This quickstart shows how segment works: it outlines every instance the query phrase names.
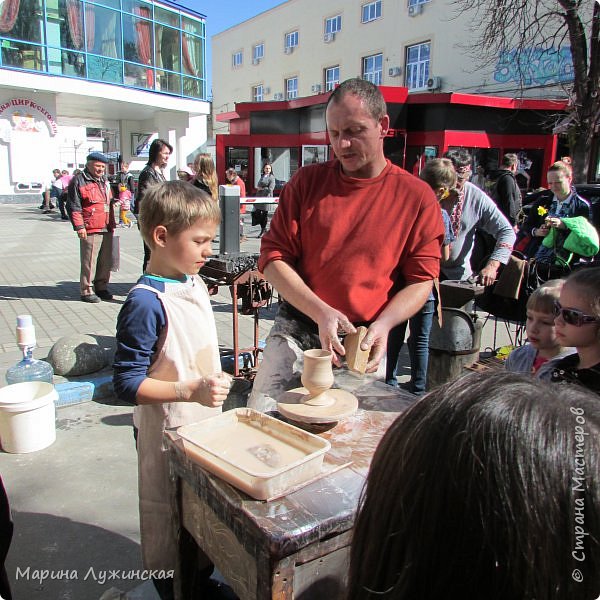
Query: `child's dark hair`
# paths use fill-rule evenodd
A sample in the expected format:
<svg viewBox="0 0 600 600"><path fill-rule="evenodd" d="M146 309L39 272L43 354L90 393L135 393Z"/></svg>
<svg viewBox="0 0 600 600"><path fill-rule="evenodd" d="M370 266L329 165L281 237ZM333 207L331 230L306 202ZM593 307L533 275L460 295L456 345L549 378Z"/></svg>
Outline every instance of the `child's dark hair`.
<svg viewBox="0 0 600 600"><path fill-rule="evenodd" d="M474 373L442 386L417 402L394 422L377 448L368 476L352 540L348 599L446 600L589 600L600 591L600 404L596 395L577 386L544 383L519 373Z"/></svg>
<svg viewBox="0 0 600 600"><path fill-rule="evenodd" d="M574 272L568 276L565 283L570 285L577 286L578 290L584 295L589 302L591 307L591 314L596 317L600 318L600 267L594 267L592 268L582 268Z"/></svg>
<svg viewBox="0 0 600 600"><path fill-rule="evenodd" d="M145 191L144 200L140 207L139 219L141 235L147 245L152 249L152 231L159 225L163 225L172 234L177 234L193 225L196 221L200 220L216 224L220 224L221 216L219 206L207 193L187 182L181 181L169 181L149 186Z"/></svg>
<svg viewBox="0 0 600 600"><path fill-rule="evenodd" d="M559 298L561 290L565 282L563 279L553 279L546 282L534 290L528 299L526 307L527 309L543 313L553 314L554 304Z"/></svg>

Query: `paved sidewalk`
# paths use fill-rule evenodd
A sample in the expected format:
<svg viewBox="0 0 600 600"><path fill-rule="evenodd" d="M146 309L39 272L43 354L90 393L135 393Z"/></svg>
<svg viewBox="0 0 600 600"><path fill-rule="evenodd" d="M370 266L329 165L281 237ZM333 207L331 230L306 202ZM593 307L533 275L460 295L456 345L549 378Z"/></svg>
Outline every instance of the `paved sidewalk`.
<svg viewBox="0 0 600 600"><path fill-rule="evenodd" d="M53 344L62 336L77 333L114 337L116 318L127 293L141 273L142 257L142 242L137 228L117 229L121 246L121 270L112 274L110 288L115 296L115 301L96 304L85 304L80 301L79 284L79 242L69 222L60 220L59 212L44 216L35 205L0 205L0 258L2 265L0 272L0 376L3 382L5 370L17 361L20 354L15 342L16 315L31 314L35 323L38 346L34 356L44 358ZM231 312L231 297L227 288L220 288L219 294L212 298L220 343L230 348L233 342ZM261 241L256 237L261 228L246 225L247 241L242 243L241 250L245 252L258 253ZM240 342L242 346L251 345L253 332L251 317L242 315L240 319ZM261 321L261 338L265 336L271 326L274 310L260 312L266 319ZM214 253L218 254L218 243L214 244Z"/></svg>
<svg viewBox="0 0 600 600"><path fill-rule="evenodd" d="M10 499L15 525L15 533L7 563L14 597L19 600L97 600L105 593L111 597L110 589L126 591L130 600L155 600L154 587L136 573L142 569L139 547L136 454L132 434L131 407L109 398L101 401L57 408L57 441L45 450L23 455L0 454L0 471ZM62 336L74 333L90 334L107 343L114 337L117 314L128 292L141 272L142 244L137 228L117 229L121 239L121 270L113 275L110 288L115 296L115 301L89 305L79 300L79 243L69 222L61 221L58 212L46 216L34 205L0 205L0 387L5 381L5 371L22 357L15 341L16 315L31 314L34 320L38 345L34 357L44 358L53 344ZM221 288L213 301L220 341L224 347L232 347L231 299L228 288ZM252 344L253 317L240 315L240 343L244 346ZM257 253L259 249L258 228L247 226L242 251ZM275 311L262 310L261 339L267 335Z"/></svg>
<svg viewBox="0 0 600 600"><path fill-rule="evenodd" d="M153 588L136 573L142 569L139 550L136 455L131 430L131 407L109 398L57 409L57 441L45 450L23 455L0 454L0 469L13 509L16 531L6 564L16 600L95 600L121 597L109 594L111 589L125 591L130 600L155 600ZM79 298L79 248L77 238L68 222L61 221L58 212L46 216L34 205L0 205L0 385L4 384L5 370L21 358L15 342L16 315L33 314L38 343L35 357L44 358L53 344L62 336L73 333L92 334L107 342L114 338L116 317L128 291L141 273L142 243L136 228L118 230L121 240L121 270L113 275L111 288L116 300L97 304L82 303ZM213 301L220 343L232 347L231 299L227 288L221 288ZM258 227L250 227L247 214L246 231L247 241L242 244L242 251L257 253L259 249ZM240 320L240 339L242 346L251 345L253 332L252 317L241 315ZM265 338L275 313L274 309L261 311L261 339ZM409 369L405 345L401 357L401 380L407 380ZM482 349L492 345L491 328L484 329ZM506 334L500 331L495 347L506 343Z"/></svg>

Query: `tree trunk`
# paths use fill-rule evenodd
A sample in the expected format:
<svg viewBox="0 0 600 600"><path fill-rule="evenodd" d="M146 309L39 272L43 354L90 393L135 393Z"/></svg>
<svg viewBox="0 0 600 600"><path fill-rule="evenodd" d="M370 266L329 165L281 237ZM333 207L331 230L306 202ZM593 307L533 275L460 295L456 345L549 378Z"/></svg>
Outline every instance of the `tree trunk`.
<svg viewBox="0 0 600 600"><path fill-rule="evenodd" d="M592 132L585 132L585 127L579 127L577 132L569 135L569 143L571 156L573 163L573 183L587 183L589 152L589 142L592 138Z"/></svg>

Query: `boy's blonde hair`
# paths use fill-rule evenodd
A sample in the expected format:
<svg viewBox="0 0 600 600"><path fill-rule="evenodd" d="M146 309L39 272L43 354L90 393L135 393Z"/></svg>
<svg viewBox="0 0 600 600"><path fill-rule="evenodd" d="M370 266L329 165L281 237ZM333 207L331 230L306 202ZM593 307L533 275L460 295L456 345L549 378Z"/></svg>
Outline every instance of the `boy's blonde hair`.
<svg viewBox="0 0 600 600"><path fill-rule="evenodd" d="M456 187L457 176L452 161L447 158L435 158L427 161L419 175L420 178L430 185L431 188L435 191L440 188L445 188L450 190Z"/></svg>
<svg viewBox="0 0 600 600"><path fill-rule="evenodd" d="M527 302L526 309L538 312L552 314L553 312L554 304L559 298L561 290L565 282L563 279L553 279L546 282L539 287L532 293Z"/></svg>
<svg viewBox="0 0 600 600"><path fill-rule="evenodd" d="M185 181L168 181L149 186L146 190L138 218L140 225L140 230L143 240L151 249L153 248L152 233L157 226L163 225L171 235L176 235L189 228L198 220L218 225L221 220L220 206L205 192Z"/></svg>

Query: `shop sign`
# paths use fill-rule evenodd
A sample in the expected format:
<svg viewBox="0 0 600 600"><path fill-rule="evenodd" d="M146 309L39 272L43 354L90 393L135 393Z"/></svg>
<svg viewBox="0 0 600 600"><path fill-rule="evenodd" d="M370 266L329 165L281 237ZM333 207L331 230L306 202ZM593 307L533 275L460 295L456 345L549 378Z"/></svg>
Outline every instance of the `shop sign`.
<svg viewBox="0 0 600 600"><path fill-rule="evenodd" d="M158 137L156 133L131 133L131 156L139 158L149 158L149 149L152 142Z"/></svg>
<svg viewBox="0 0 600 600"><path fill-rule="evenodd" d="M9 128L15 131L40 133L47 129L52 136L56 135L58 131L58 126L54 118L46 108L40 105L33 100L26 98L14 98L4 103L0 104L0 120L5 119L10 122ZM39 120L41 116L44 120Z"/></svg>

